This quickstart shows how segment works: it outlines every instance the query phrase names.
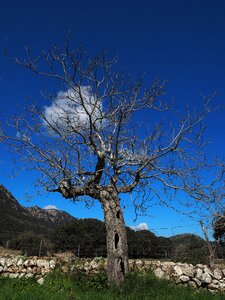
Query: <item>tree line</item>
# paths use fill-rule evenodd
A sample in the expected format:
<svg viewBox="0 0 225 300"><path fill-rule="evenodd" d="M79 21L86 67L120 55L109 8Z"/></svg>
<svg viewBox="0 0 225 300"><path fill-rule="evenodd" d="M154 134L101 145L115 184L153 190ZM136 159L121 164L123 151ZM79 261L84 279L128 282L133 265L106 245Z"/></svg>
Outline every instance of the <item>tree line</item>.
<svg viewBox="0 0 225 300"><path fill-rule="evenodd" d="M15 249L21 250L22 254L31 255L45 255L60 252L72 252L78 257L84 258L103 257L107 257L106 240L106 231L104 222L94 219L74 219L74 220L58 227L46 235L32 232L25 232L18 234L9 240L8 247ZM128 257L136 259L140 258L163 259L194 263L207 263L208 254L206 242L201 238L192 234L177 235L169 238L163 237L158 237L152 232L147 230L135 231L128 227L126 227L128 242Z"/></svg>

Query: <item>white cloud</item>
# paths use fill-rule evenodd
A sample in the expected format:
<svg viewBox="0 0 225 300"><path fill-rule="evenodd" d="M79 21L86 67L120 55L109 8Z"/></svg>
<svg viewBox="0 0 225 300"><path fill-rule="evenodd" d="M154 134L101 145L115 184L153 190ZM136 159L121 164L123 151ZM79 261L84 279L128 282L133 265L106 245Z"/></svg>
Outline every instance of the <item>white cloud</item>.
<svg viewBox="0 0 225 300"><path fill-rule="evenodd" d="M46 205L43 209L49 210L47 209L53 209L58 210L58 208L54 205Z"/></svg>
<svg viewBox="0 0 225 300"><path fill-rule="evenodd" d="M67 90L68 91L62 92L62 91L57 94L57 97L50 106L44 106L44 114L46 119L50 124L58 126L59 128L68 129L72 126L73 127L85 130L89 129L89 115L91 115L92 122L96 122L96 126L100 126L102 115L102 105L93 92L90 86L81 86L80 89L76 88Z"/></svg>
<svg viewBox="0 0 225 300"><path fill-rule="evenodd" d="M145 223L141 223L135 226L130 226L131 229L135 231L148 230L148 225Z"/></svg>

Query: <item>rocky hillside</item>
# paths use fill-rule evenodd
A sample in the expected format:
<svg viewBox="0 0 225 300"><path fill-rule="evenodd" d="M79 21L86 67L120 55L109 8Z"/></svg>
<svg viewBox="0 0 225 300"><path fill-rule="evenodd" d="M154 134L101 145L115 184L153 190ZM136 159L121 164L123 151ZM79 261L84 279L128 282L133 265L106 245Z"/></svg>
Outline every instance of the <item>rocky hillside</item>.
<svg viewBox="0 0 225 300"><path fill-rule="evenodd" d="M33 206L33 207L26 208L27 211L29 215L30 215L38 221L43 221L41 222L47 223L51 226L56 227L54 226L62 225L70 221L74 220L74 217L73 217L67 213L66 212L55 209L41 209L41 208L37 206Z"/></svg>
<svg viewBox="0 0 225 300"><path fill-rule="evenodd" d="M12 237L21 232L28 231L43 234L47 233L59 225L62 225L74 219L72 216L65 212L53 209L45 210L47 209L42 209L36 206L28 208L21 206L15 198L4 186L0 185L0 242Z"/></svg>

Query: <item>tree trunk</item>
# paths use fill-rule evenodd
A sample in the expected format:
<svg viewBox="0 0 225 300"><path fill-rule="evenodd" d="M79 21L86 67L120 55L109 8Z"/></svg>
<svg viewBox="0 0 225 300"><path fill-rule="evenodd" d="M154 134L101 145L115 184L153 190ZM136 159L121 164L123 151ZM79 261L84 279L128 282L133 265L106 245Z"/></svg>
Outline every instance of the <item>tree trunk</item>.
<svg viewBox="0 0 225 300"><path fill-rule="evenodd" d="M215 254L216 246L213 247L209 239L207 231L204 225L203 221L200 221L200 224L203 231L209 253L209 261L208 263L210 268L213 269L215 266Z"/></svg>
<svg viewBox="0 0 225 300"><path fill-rule="evenodd" d="M120 200L117 192L113 189L108 189L101 192L101 201L104 212L105 223L106 227L107 243L107 266L108 284L114 284L119 285L124 279L124 277L128 270L128 253L127 238L125 224L122 211L120 205Z"/></svg>

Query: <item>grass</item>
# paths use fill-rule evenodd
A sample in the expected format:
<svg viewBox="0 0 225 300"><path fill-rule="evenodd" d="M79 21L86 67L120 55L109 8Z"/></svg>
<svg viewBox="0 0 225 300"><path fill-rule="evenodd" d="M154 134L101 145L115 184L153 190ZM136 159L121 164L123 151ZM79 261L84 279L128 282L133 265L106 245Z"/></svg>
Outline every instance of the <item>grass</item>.
<svg viewBox="0 0 225 300"><path fill-rule="evenodd" d="M78 273L75 275L69 276L56 272L54 272L46 277L44 284L40 286L34 279L18 279L0 278L0 300L85 300L129 300L146 300L150 299L155 300L190 300L194 299L199 300L207 300L211 299L216 300L225 300L225 295L221 294L212 295L208 292L201 292L188 288L174 285L164 280L157 280L152 274L142 275L137 273L129 274L121 287L107 287L106 280L106 276L103 274L97 274L87 278L82 273Z"/></svg>

